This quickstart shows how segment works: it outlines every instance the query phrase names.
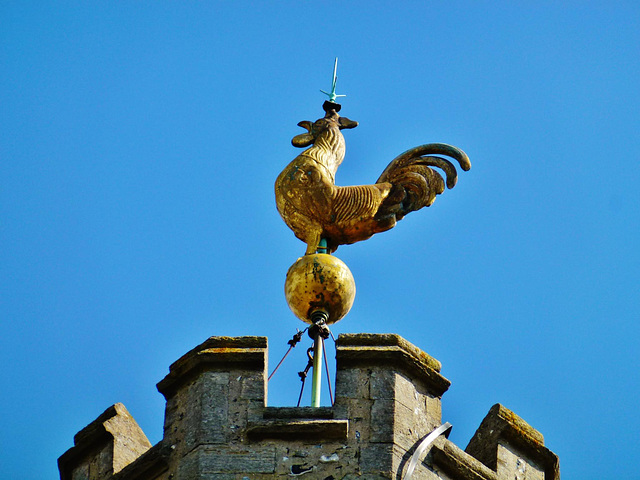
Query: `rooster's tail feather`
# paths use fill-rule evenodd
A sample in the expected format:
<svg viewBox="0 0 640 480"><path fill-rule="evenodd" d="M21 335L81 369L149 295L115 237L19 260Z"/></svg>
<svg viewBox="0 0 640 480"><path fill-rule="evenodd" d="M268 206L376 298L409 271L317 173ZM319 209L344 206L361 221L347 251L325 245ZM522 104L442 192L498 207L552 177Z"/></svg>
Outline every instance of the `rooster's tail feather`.
<svg viewBox="0 0 640 480"><path fill-rule="evenodd" d="M463 170L469 170L471 165L467 156L461 149L445 144L426 144L407 151L397 157L388 166L379 178L377 183L389 182L396 188L401 187L405 194L400 207L395 215L398 221L408 213L430 205L434 202L436 196L444 191L445 183L441 175L429 167L436 167L445 171L447 188L453 188L457 181L457 172L453 163L446 159L430 155L435 154L441 154L449 156L457 160ZM384 203L381 210L387 214L393 207L389 201Z"/></svg>

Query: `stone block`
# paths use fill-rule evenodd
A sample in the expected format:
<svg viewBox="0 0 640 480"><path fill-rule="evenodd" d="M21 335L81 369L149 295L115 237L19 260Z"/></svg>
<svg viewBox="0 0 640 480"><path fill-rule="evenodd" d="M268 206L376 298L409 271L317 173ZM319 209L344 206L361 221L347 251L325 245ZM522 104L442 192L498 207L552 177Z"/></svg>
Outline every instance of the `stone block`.
<svg viewBox="0 0 640 480"><path fill-rule="evenodd" d="M254 442L266 439L281 439L295 441L300 441L318 443L329 440L340 441L347 441L349 424L348 420L330 419L289 419L287 420L264 420L260 422L249 424L247 431L247 437Z"/></svg>
<svg viewBox="0 0 640 480"><path fill-rule="evenodd" d="M377 443L392 443L394 440L394 430L395 426L396 408L399 406L392 400L375 400L371 408L371 427L370 442Z"/></svg>
<svg viewBox="0 0 640 480"><path fill-rule="evenodd" d="M363 400L359 401L350 401L346 410L348 413L341 417L349 419L349 438L357 444L364 442L369 442L371 437L371 412L373 401L371 400Z"/></svg>
<svg viewBox="0 0 640 480"><path fill-rule="evenodd" d="M198 445L209 444L220 444L232 441L241 441L246 425L250 418L258 418L265 406L266 393L267 341L262 337L212 337L186 354L171 365L169 373L158 385L158 390L168 399L165 414L165 440L176 447L178 454L185 454Z"/></svg>
<svg viewBox="0 0 640 480"><path fill-rule="evenodd" d="M186 452L203 443L222 443L227 440L228 410L228 372L203 372L197 377L188 382L170 397L165 412L165 440L176 447L179 452Z"/></svg>
<svg viewBox="0 0 640 480"><path fill-rule="evenodd" d="M369 384L370 380L370 373L367 369L355 368L349 368L347 369L338 369L336 373L336 398L366 399L370 398Z"/></svg>
<svg viewBox="0 0 640 480"><path fill-rule="evenodd" d="M186 428L188 437L191 441L186 442L188 450L200 444L224 443L227 439L229 405L228 388L229 375L225 372L204 372L198 379L195 386L190 391L191 402L189 403L191 412L189 416L193 422Z"/></svg>
<svg viewBox="0 0 640 480"><path fill-rule="evenodd" d="M440 363L421 350L397 335L391 334L348 334L339 336L336 343L336 370L359 368L369 368L376 366L402 373L413 379L414 383L423 383L433 396L439 397L448 389L450 382L439 373L441 367Z"/></svg>
<svg viewBox="0 0 640 480"><path fill-rule="evenodd" d="M118 403L110 407L95 420L75 435L74 440L75 445L59 458L58 462L61 480L100 480L107 479L133 462L150 448L151 444L133 418L122 404Z"/></svg>
<svg viewBox="0 0 640 480"><path fill-rule="evenodd" d="M397 387L396 379L397 373L391 369L376 367L371 369L370 378L370 398L374 400L383 399L395 399L397 396L396 386Z"/></svg>
<svg viewBox="0 0 640 480"><path fill-rule="evenodd" d="M264 403L266 390L265 379L262 371L257 371L253 372L245 372L234 379L240 383L240 394L239 398L247 400L258 400Z"/></svg>
<svg viewBox="0 0 640 480"><path fill-rule="evenodd" d="M237 447L229 448L224 448L209 446L202 446L198 448L197 452L200 469L201 474L218 473L236 473L241 472L249 475L252 473L274 473L276 463L274 446L266 446L254 445L250 447L241 448Z"/></svg>
<svg viewBox="0 0 640 480"><path fill-rule="evenodd" d="M499 479L530 480L545 480L545 475L543 467L539 466L532 460L518 451L507 443L502 442L497 445L497 473Z"/></svg>
<svg viewBox="0 0 640 480"><path fill-rule="evenodd" d="M169 373L157 386L159 391L168 399L184 384L204 371L216 371L229 372L235 370L243 372L262 372L263 376L259 377L259 384L265 386L265 376L267 365L267 339L263 337L210 337L210 338L184 355L170 366Z"/></svg>
<svg viewBox="0 0 640 480"><path fill-rule="evenodd" d="M181 458L176 477L177 480L191 480L209 478L218 478L217 475L230 475L233 479L240 473L252 477L256 474L275 474L275 446L257 446L250 448L223 446L202 445L196 448L188 454Z"/></svg>
<svg viewBox="0 0 640 480"><path fill-rule="evenodd" d="M428 420L421 410L411 410L401 404L397 404L394 420L394 441L397 445L405 450L409 450L415 447L420 440L426 435L432 431L434 427L430 428Z"/></svg>
<svg viewBox="0 0 640 480"><path fill-rule="evenodd" d="M382 443L378 444L370 444L362 447L360 451L360 470L364 475L377 474L389 479L394 478L393 474L394 468L394 451L393 444L389 443Z"/></svg>
<svg viewBox="0 0 640 480"><path fill-rule="evenodd" d="M329 478L340 479L350 472L358 471L358 459L357 450L343 443L326 443L307 446L293 451L284 445L291 445L291 442L286 442L277 453L277 463L276 474L286 478L304 475L308 478L317 478L322 479Z"/></svg>
<svg viewBox="0 0 640 480"><path fill-rule="evenodd" d="M443 423L442 418L442 404L441 399L428 395L423 396L424 404L424 408L426 413L426 417L433 423L431 425L435 428Z"/></svg>
<svg viewBox="0 0 640 480"><path fill-rule="evenodd" d="M543 479L548 480L559 480L559 461L556 455L544 446L544 439L541 433L536 430L514 413L500 404L496 404L492 407L469 443L465 451L480 461L498 474L499 479L529 480L538 478L536 471L544 472Z"/></svg>

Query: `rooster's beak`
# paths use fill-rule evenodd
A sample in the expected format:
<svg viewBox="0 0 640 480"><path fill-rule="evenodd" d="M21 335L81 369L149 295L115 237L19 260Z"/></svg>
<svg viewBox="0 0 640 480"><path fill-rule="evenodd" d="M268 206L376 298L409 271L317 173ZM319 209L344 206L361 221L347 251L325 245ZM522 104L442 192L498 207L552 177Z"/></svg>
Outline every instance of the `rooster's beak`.
<svg viewBox="0 0 640 480"><path fill-rule="evenodd" d="M304 133L295 136L291 142L293 146L297 147L302 148L306 147L310 145L314 142L314 136L310 133Z"/></svg>

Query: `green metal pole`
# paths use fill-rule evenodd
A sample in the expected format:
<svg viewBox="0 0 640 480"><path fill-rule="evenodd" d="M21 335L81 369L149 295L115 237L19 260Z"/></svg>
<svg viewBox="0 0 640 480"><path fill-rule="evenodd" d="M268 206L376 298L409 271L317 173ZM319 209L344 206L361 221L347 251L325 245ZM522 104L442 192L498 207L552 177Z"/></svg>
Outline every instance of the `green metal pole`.
<svg viewBox="0 0 640 480"><path fill-rule="evenodd" d="M320 330L318 327L314 340L313 366L312 385L312 397L311 406L316 408L320 407L322 374L322 364L324 340L320 334ZM317 253L327 253L327 242L325 238L322 238L319 243ZM317 322L323 322L328 318L323 316L320 312L315 312L312 316L312 321Z"/></svg>
<svg viewBox="0 0 640 480"><path fill-rule="evenodd" d="M321 395L321 380L322 368L323 346L324 340L318 332L314 340L313 376L312 379L312 407L320 407Z"/></svg>

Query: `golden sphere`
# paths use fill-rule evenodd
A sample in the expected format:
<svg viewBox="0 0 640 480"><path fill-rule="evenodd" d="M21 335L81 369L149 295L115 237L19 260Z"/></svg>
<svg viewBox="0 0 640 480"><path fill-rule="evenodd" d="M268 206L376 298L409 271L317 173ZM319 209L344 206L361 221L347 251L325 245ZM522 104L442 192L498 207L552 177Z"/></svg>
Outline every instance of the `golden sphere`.
<svg viewBox="0 0 640 480"><path fill-rule="evenodd" d="M355 296L355 282L351 272L344 262L334 256L326 254L310 254L299 258L288 270L285 283L285 297L290 308L296 316L304 322L311 323L311 315L314 311L323 310L328 314L327 324L335 323L345 316L352 307Z"/></svg>

